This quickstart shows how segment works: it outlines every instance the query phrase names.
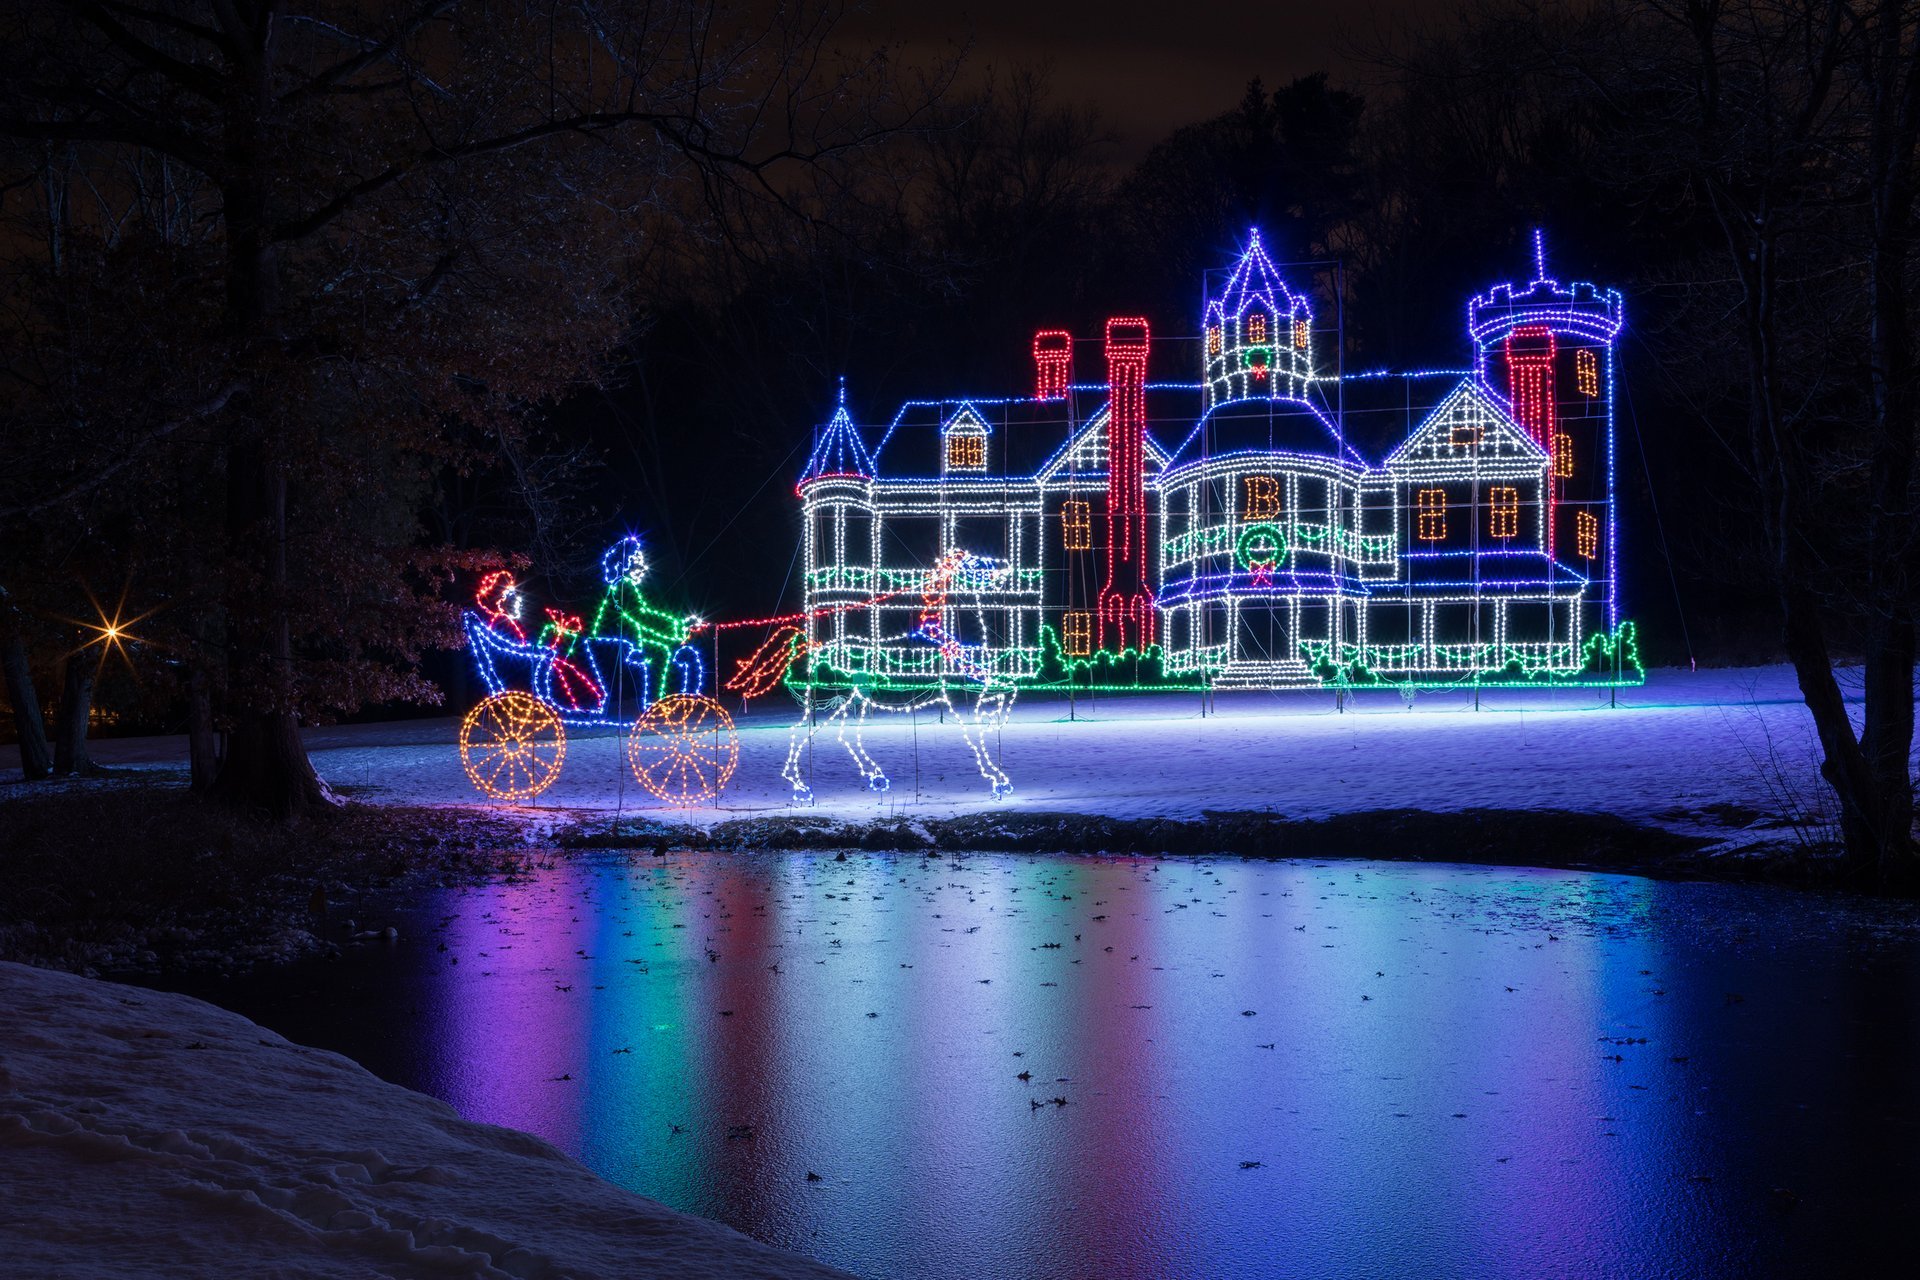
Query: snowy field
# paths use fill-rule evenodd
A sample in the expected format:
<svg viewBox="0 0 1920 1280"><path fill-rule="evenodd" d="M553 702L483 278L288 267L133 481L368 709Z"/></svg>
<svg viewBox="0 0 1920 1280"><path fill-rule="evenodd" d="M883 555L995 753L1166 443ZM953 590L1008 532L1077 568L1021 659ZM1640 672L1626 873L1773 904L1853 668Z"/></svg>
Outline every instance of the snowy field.
<svg viewBox="0 0 1920 1280"><path fill-rule="evenodd" d="M1789 667L1655 671L1644 686L1620 690L1613 706L1606 690L1511 690L1471 692L1421 693L1409 706L1396 691L1372 691L1352 697L1340 712L1331 693L1221 693L1205 718L1197 694L1101 698L1092 704L1033 699L1021 703L993 741L1015 793L994 803L951 716L942 724L937 711L877 716L864 732L868 749L892 777L886 793L869 792L828 725L815 738L808 766L819 816L843 819L938 816L993 809L1076 812L1114 817L1199 817L1204 811L1265 810L1295 819L1377 809L1565 809L1600 812L1726 838L1730 818L1705 814L1710 805L1754 811L1769 828L1825 805L1811 724ZM573 735L560 780L525 812L560 819L625 812L708 823L732 817L796 812L781 774L794 714L790 701L774 695L741 714L739 767L719 805L687 811L668 808L642 790L624 767L620 739L609 731ZM316 767L329 782L355 798L398 803L467 804L479 799L460 766L455 718L315 729L308 734ZM101 763L159 771L184 771L183 738L100 741L93 751Z"/></svg>
<svg viewBox="0 0 1920 1280"><path fill-rule="evenodd" d="M0 1273L44 1280L86 1280L109 1275L204 1277L702 1277L823 1278L844 1274L620 1190L530 1134L462 1120L441 1102L382 1081L342 1056L293 1044L237 1015L188 998L0 962Z"/></svg>

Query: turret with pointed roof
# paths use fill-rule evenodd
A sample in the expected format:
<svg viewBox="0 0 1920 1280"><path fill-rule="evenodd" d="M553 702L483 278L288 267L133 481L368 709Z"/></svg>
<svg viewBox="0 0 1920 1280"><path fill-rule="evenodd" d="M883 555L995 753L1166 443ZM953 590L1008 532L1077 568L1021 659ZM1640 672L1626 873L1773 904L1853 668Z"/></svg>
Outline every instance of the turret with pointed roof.
<svg viewBox="0 0 1920 1280"><path fill-rule="evenodd" d="M829 422L820 432L798 483L802 488L816 481L831 479L870 480L876 475L876 468L871 455L852 420L846 406L845 380L841 378L836 409Z"/></svg>
<svg viewBox="0 0 1920 1280"><path fill-rule="evenodd" d="M1268 257L1256 228L1220 296L1207 299L1204 311L1205 390L1207 411L1235 400L1303 399L1314 376L1311 313L1305 297L1290 290Z"/></svg>

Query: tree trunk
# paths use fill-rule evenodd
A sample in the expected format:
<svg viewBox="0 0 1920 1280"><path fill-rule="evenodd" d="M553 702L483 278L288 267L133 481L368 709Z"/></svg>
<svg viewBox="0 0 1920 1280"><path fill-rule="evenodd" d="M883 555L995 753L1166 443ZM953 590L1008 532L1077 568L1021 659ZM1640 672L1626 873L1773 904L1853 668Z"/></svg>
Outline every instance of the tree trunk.
<svg viewBox="0 0 1920 1280"><path fill-rule="evenodd" d="M0 641L0 668L4 668L5 687L12 706L23 777L29 781L44 779L52 773L52 766L41 708L34 686L26 646L15 618L9 609L6 633Z"/></svg>
<svg viewBox="0 0 1920 1280"><path fill-rule="evenodd" d="M68 655L63 665L62 690L56 716L54 751L54 772L63 775L85 774L94 770L87 748L87 740L96 673L84 654Z"/></svg>
<svg viewBox="0 0 1920 1280"><path fill-rule="evenodd" d="M296 692L286 599L289 586L285 540L287 483L283 475L267 465L264 451L256 445L237 446L229 463L230 535L235 556L264 554L265 584L263 599L233 611L230 679L258 679L261 687L229 691L231 725L220 770L208 794L235 807L262 810L280 819L294 819L331 798L313 768L297 729Z"/></svg>
<svg viewBox="0 0 1920 1280"><path fill-rule="evenodd" d="M214 725L211 682L203 662L196 658L189 675L188 686L188 738L190 765L190 787L195 794L205 794L210 790L218 772L219 763L218 740Z"/></svg>
<svg viewBox="0 0 1920 1280"><path fill-rule="evenodd" d="M1912 838L1914 792L1910 762L1915 724L1913 688L1915 653L1912 568L1917 547L1913 511L1917 401L1909 290L1915 244L1913 219L1915 149L1920 143L1920 64L1912 50L1913 15L1900 0L1881 0L1862 69L1870 91L1867 179L1871 206L1871 237L1868 256L1868 373L1874 442L1867 513L1870 629L1866 659L1865 716L1861 747L1877 793L1873 886L1887 891L1912 887L1918 870Z"/></svg>
<svg viewBox="0 0 1920 1280"><path fill-rule="evenodd" d="M1790 588L1783 593L1785 649L1797 675L1803 698L1812 715L1822 752L1821 773L1837 797L1842 840L1849 879L1865 888L1875 883L1882 841L1883 799L1845 706L1819 616L1819 605L1808 591Z"/></svg>
<svg viewBox="0 0 1920 1280"><path fill-rule="evenodd" d="M1864 723L1861 745L1866 768L1872 780L1876 806L1870 833L1872 866L1861 868L1865 886L1888 892L1904 892L1915 888L1917 867L1912 839L1914 792L1910 761L1915 726L1914 697L1915 630L1911 615L1902 607L1882 627L1866 660Z"/></svg>
<svg viewBox="0 0 1920 1280"><path fill-rule="evenodd" d="M222 802L291 819L332 798L313 769L297 730L297 691L290 633L287 540L288 476L275 457L272 438L278 415L272 399L281 383L272 375L250 379L249 405L227 450L227 555L230 564L255 564L261 571L256 599L228 601L228 650L226 703L231 721L224 758L208 794ZM249 71L249 96L228 105L225 146L236 176L222 187L226 222L227 324L256 367L280 339L278 262L268 230L267 184L274 165L268 154L266 115L273 110L264 43L258 64Z"/></svg>
<svg viewBox="0 0 1920 1280"><path fill-rule="evenodd" d="M312 767L299 733L296 718L289 712L253 712L237 718L228 734L226 755L209 794L236 807L261 810L278 819L294 820L313 808L329 802L329 795Z"/></svg>

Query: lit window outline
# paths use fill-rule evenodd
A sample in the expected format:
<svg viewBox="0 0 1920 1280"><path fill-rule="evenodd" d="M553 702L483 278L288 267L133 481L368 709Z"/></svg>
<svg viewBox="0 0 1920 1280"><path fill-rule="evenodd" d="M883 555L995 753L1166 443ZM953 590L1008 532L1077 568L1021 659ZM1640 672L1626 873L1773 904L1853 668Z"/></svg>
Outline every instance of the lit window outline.
<svg viewBox="0 0 1920 1280"><path fill-rule="evenodd" d="M1453 421L1450 427L1449 444L1456 447L1475 447L1484 441L1484 424L1474 418L1458 418Z"/></svg>
<svg viewBox="0 0 1920 1280"><path fill-rule="evenodd" d="M1222 346L1222 331L1221 326L1216 324L1208 326L1207 333L1207 348L1209 356L1221 354Z"/></svg>
<svg viewBox="0 0 1920 1280"><path fill-rule="evenodd" d="M1255 344L1264 344L1267 340L1267 330L1265 312L1255 311L1248 314L1246 318L1247 342Z"/></svg>
<svg viewBox="0 0 1920 1280"><path fill-rule="evenodd" d="M1570 433L1563 431L1555 432L1552 456L1552 471L1555 478L1564 479L1573 477L1574 471L1573 442Z"/></svg>
<svg viewBox="0 0 1920 1280"><path fill-rule="evenodd" d="M1309 328L1307 321L1303 318L1295 318L1293 325L1293 342L1296 349L1304 351L1308 346Z"/></svg>
<svg viewBox="0 0 1920 1280"><path fill-rule="evenodd" d="M1418 491L1417 500L1417 536L1421 541L1436 542L1444 540L1446 536L1446 490L1442 488L1426 488Z"/></svg>
<svg viewBox="0 0 1920 1280"><path fill-rule="evenodd" d="M1490 536L1503 539L1517 537L1519 532L1519 491L1516 486L1491 486L1489 493Z"/></svg>
<svg viewBox="0 0 1920 1280"><path fill-rule="evenodd" d="M1086 551L1092 549L1092 529L1091 504L1087 501L1071 499L1063 502L1061 514L1063 549L1071 551Z"/></svg>
<svg viewBox="0 0 1920 1280"><path fill-rule="evenodd" d="M1084 657L1090 655L1092 648L1093 615L1091 611L1066 611L1062 618L1062 649L1068 657Z"/></svg>
<svg viewBox="0 0 1920 1280"><path fill-rule="evenodd" d="M985 435L975 432L957 432L948 435L946 447L946 464L948 470L984 471L986 464Z"/></svg>
<svg viewBox="0 0 1920 1280"><path fill-rule="evenodd" d="M1600 526L1597 517L1587 510L1578 510L1576 514L1575 524L1576 546L1579 555L1587 559L1594 559L1598 553Z"/></svg>
<svg viewBox="0 0 1920 1280"><path fill-rule="evenodd" d="M1592 348L1579 348L1575 354L1575 367L1577 388L1580 394L1590 399L1599 396L1599 379L1597 358Z"/></svg>

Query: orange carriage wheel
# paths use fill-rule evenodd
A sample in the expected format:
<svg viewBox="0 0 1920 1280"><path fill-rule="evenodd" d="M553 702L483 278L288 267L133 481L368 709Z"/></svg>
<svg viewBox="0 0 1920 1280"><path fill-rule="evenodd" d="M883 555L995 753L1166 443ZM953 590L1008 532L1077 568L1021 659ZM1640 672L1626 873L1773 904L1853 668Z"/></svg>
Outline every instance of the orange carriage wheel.
<svg viewBox="0 0 1920 1280"><path fill-rule="evenodd" d="M733 722L723 707L708 697L675 693L657 700L636 722L627 744L628 761L637 780L656 797L681 807L709 802L719 797L738 763L739 745Z"/></svg>
<svg viewBox="0 0 1920 1280"><path fill-rule="evenodd" d="M469 711L461 727L460 748L463 766L474 785L493 800L529 800L547 789L558 777L566 751L565 727L553 709L525 692L509 691L492 695Z"/></svg>

